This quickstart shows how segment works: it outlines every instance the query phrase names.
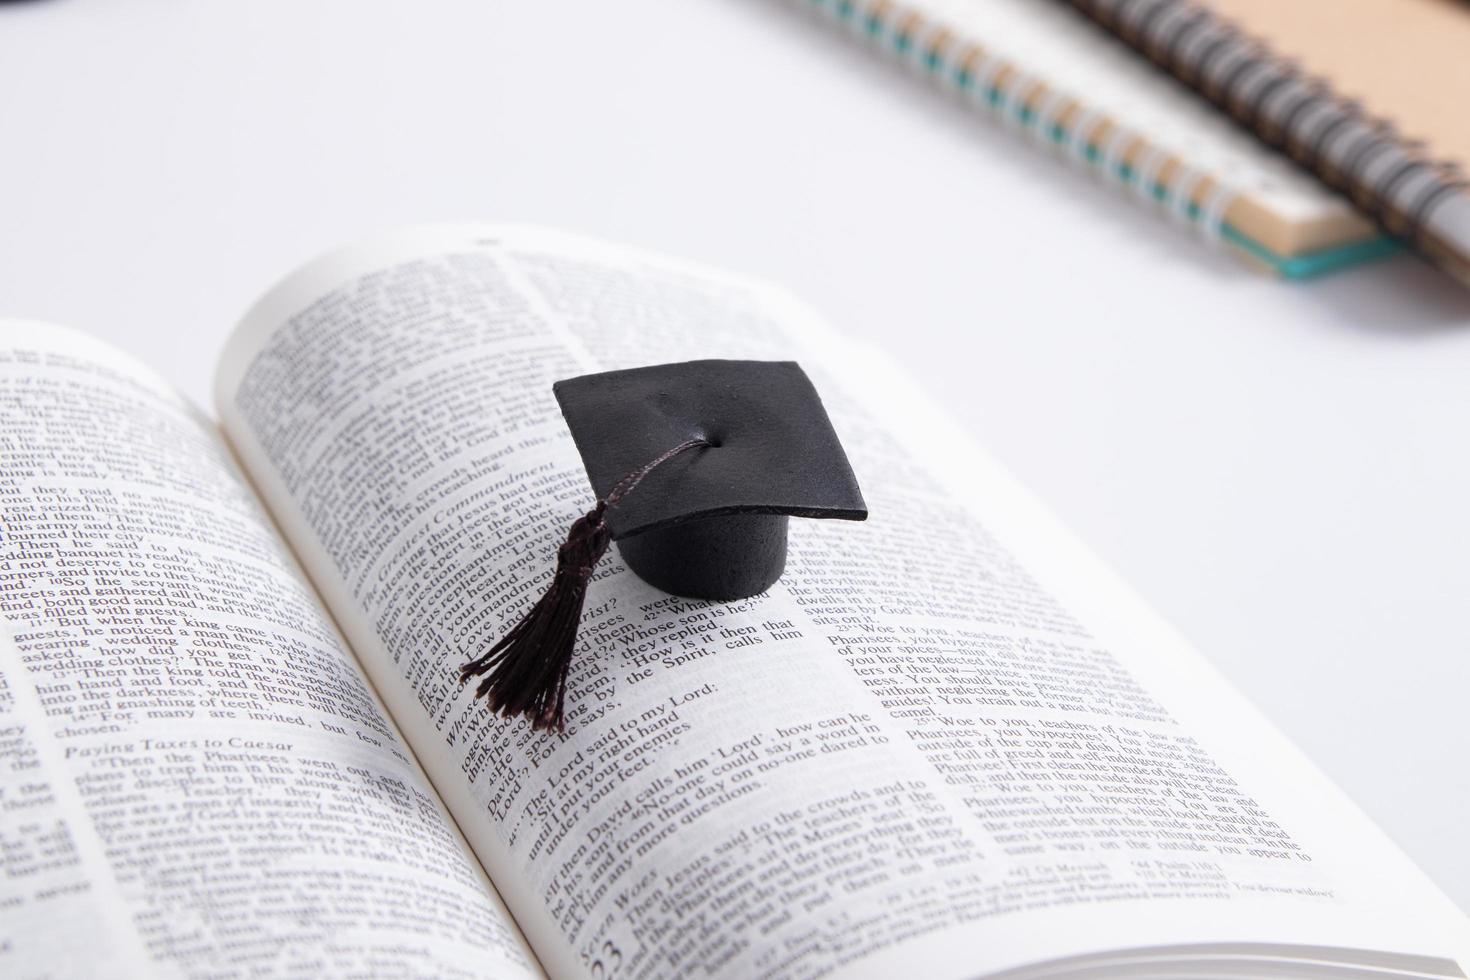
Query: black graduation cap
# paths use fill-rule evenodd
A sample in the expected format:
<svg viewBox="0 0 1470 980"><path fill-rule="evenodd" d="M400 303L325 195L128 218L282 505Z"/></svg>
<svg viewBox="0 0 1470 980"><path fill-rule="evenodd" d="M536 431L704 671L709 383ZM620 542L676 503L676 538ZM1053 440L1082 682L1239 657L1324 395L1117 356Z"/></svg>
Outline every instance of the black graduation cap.
<svg viewBox="0 0 1470 980"><path fill-rule="evenodd" d="M547 594L494 648L462 669L462 679L485 675L476 693L504 714L525 713L536 728L560 728L565 681L587 584L594 565L614 539L628 567L653 586L680 596L724 600L743 598L767 589L784 571L789 516L865 520L867 509L847 459L811 381L795 362L702 360L593 374L556 382L553 388L599 503L576 522L558 553L557 569Z"/></svg>

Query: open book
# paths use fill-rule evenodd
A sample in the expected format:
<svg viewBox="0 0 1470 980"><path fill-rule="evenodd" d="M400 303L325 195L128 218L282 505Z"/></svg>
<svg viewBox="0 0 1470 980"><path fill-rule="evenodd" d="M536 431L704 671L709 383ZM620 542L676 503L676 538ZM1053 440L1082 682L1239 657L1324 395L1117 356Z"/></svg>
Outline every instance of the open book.
<svg viewBox="0 0 1470 980"><path fill-rule="evenodd" d="M239 324L217 368L217 425L124 355L67 329L16 322L0 327L0 737L0 975L37 976L877 977L917 968L930 977L1460 977L1470 958L1468 923L1335 788L873 351L841 338L782 293L666 260L528 229L452 225L402 232L316 261L272 290ZM457 682L457 668L494 640L546 583L555 544L591 494L551 393L552 381L592 371L706 357L798 360L812 377L847 448L872 512L867 524L794 522L787 573L767 593L734 604L686 601L655 592L608 554L590 588L562 736L492 715Z"/></svg>

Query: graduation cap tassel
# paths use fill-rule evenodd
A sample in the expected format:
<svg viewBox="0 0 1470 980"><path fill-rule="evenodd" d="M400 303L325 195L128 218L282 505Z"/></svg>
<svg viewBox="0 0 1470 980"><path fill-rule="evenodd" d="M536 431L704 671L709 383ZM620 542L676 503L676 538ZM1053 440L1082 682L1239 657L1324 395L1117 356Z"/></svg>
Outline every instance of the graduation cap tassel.
<svg viewBox="0 0 1470 980"><path fill-rule="evenodd" d="M525 616L486 653L461 667L461 684L473 677L482 677L474 696L485 699L492 710L505 716L525 715L535 730L564 730L563 712L566 684L587 589L594 567L610 546L611 536L603 515L659 465L687 450L710 444L698 437L679 444L623 478L593 509L574 522L565 541L558 550L556 568L548 589Z"/></svg>

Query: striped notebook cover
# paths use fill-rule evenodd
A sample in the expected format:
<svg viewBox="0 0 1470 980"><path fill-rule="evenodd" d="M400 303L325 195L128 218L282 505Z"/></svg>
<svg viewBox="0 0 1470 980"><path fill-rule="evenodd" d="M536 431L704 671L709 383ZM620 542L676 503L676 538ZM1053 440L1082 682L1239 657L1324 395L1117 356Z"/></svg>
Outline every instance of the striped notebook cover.
<svg viewBox="0 0 1470 980"><path fill-rule="evenodd" d="M904 63L923 76L1071 160L1098 173L1147 204L1239 254L1258 267L1287 278L1303 278L1393 252L1398 247L1345 202L1073 10L1037 0L797 0L836 22L861 42Z"/></svg>

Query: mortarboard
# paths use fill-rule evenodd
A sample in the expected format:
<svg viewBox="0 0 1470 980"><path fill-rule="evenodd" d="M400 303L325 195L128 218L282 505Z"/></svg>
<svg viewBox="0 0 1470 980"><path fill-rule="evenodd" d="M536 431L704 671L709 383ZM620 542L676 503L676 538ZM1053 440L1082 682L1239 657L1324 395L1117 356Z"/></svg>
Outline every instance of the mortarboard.
<svg viewBox="0 0 1470 980"><path fill-rule="evenodd" d="M560 550L552 585L533 609L489 652L462 668L461 679L484 676L476 693L502 714L527 714L535 728L560 728L566 677L591 568L614 540L628 568L656 587L679 596L723 600L748 597L769 588L784 570L789 517L865 519L868 513L854 475L815 388L796 362L702 360L593 374L557 382L552 386L599 503L575 523Z"/></svg>

